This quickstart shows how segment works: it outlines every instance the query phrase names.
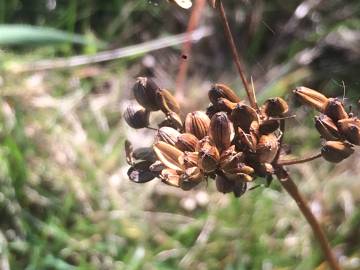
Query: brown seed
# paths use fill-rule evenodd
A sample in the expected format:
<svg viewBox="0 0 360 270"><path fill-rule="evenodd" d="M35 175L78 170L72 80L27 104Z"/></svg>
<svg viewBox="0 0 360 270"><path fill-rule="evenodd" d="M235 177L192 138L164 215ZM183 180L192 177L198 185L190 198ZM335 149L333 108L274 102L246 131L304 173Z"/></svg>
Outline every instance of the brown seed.
<svg viewBox="0 0 360 270"><path fill-rule="evenodd" d="M140 162L135 164L131 167L129 169L127 173L130 180L137 183L145 183L154 179L157 175L156 173L152 172L149 168L149 167L151 164L151 162L146 161L142 161Z"/></svg>
<svg viewBox="0 0 360 270"><path fill-rule="evenodd" d="M123 116L125 120L129 126L135 129L146 128L149 124L149 112L147 111L143 108L137 107L131 105L126 108L126 109L123 115Z"/></svg>
<svg viewBox="0 0 360 270"><path fill-rule="evenodd" d="M198 164L200 168L201 169L205 172L207 173L212 172L217 169L220 158L219 151L208 136L205 136L199 143L199 157Z"/></svg>
<svg viewBox="0 0 360 270"><path fill-rule="evenodd" d="M193 134L189 133L182 133L184 134L180 134L177 139L178 139L175 145L176 147L182 151L187 151L194 152L196 149L199 142L199 141Z"/></svg>
<svg viewBox="0 0 360 270"><path fill-rule="evenodd" d="M160 109L160 108L157 101L157 92L159 88L155 83L154 81L149 78L143 77L138 77L134 86L133 85L133 90L134 96L138 103L147 109L151 111L156 111Z"/></svg>
<svg viewBox="0 0 360 270"><path fill-rule="evenodd" d="M137 160L145 160L150 162L154 162L156 160L156 156L152 147L141 147L143 148L138 148L133 151L133 158Z"/></svg>
<svg viewBox="0 0 360 270"><path fill-rule="evenodd" d="M325 109L324 113L328 116L335 122L339 121L340 120L345 119L349 117L346 111L345 110L343 103L338 99L336 98L329 98L329 101L325 107Z"/></svg>
<svg viewBox="0 0 360 270"><path fill-rule="evenodd" d="M236 198L240 197L246 192L247 188L247 182L237 181L235 183L234 192L233 192Z"/></svg>
<svg viewBox="0 0 360 270"><path fill-rule="evenodd" d="M178 187L180 187L180 176L177 172L176 170L167 168L163 170L162 170L159 176L162 181L167 184L171 186Z"/></svg>
<svg viewBox="0 0 360 270"><path fill-rule="evenodd" d="M182 130L183 129L183 125L182 121L180 117L177 113L173 112L169 112L166 117L164 121L163 121L157 126L162 127L166 126L171 127L178 130Z"/></svg>
<svg viewBox="0 0 360 270"><path fill-rule="evenodd" d="M166 89L162 89L157 91L157 100L159 108L165 113L174 112L178 115L180 111L180 107L174 96L167 90Z"/></svg>
<svg viewBox="0 0 360 270"><path fill-rule="evenodd" d="M269 117L280 117L287 113L289 108L287 102L283 99L279 97L274 97L276 98L271 98L267 100L266 101L264 105L264 110L265 114Z"/></svg>
<svg viewBox="0 0 360 270"><path fill-rule="evenodd" d="M353 154L354 150L352 147L352 145L346 142L336 141L327 141L325 145L321 148L321 153L324 159L330 162L337 163L338 163L347 158L352 154Z"/></svg>
<svg viewBox="0 0 360 270"><path fill-rule="evenodd" d="M259 126L259 131L261 135L269 134L274 132L275 131L279 128L279 121L277 120L264 120L263 122L262 120Z"/></svg>
<svg viewBox="0 0 360 270"><path fill-rule="evenodd" d="M218 112L211 118L209 134L211 139L214 141L215 145L219 150L220 152L226 149L228 149L231 143L231 134L232 128L230 120L228 118L227 114L224 112Z"/></svg>
<svg viewBox="0 0 360 270"><path fill-rule="evenodd" d="M298 87L294 90L293 91L297 98L298 97L304 103L313 107L319 111L324 112L326 104L327 104L328 100L328 98L324 95L312 89L305 87L301 86L303 87Z"/></svg>
<svg viewBox="0 0 360 270"><path fill-rule="evenodd" d="M356 145L360 145L360 121L358 118L355 117L339 120L337 124L338 124L340 130L343 135L349 142L354 144Z"/></svg>
<svg viewBox="0 0 360 270"><path fill-rule="evenodd" d="M161 127L157 132L157 133L155 136L155 142L162 141L174 146L177 142L180 135L180 132L179 132L173 128L169 127Z"/></svg>
<svg viewBox="0 0 360 270"><path fill-rule="evenodd" d="M230 101L227 99L223 98L219 98L216 104L213 105L217 108L217 111L223 111L230 114L235 107L236 107L238 103L234 103Z"/></svg>
<svg viewBox="0 0 360 270"><path fill-rule="evenodd" d="M184 154L182 158L181 163L183 163L185 168L187 168L196 167L198 163L198 152L184 152Z"/></svg>
<svg viewBox="0 0 360 270"><path fill-rule="evenodd" d="M246 146L253 152L255 152L256 151L257 139L255 135L256 134L248 134L243 131L239 126L237 130L237 135L241 144Z"/></svg>
<svg viewBox="0 0 360 270"><path fill-rule="evenodd" d="M194 112L188 113L185 119L185 131L194 135L199 139L203 138L207 135L210 124L210 120L209 118L204 112L200 111L196 111Z"/></svg>
<svg viewBox="0 0 360 270"><path fill-rule="evenodd" d="M218 191L225 194L225 193L229 193L233 191L234 189L235 184L234 181L229 180L225 177L224 176L216 175L215 182L216 180L216 187Z"/></svg>
<svg viewBox="0 0 360 270"><path fill-rule="evenodd" d="M204 176L203 175L198 167L191 167L193 168L188 168L181 176L180 181L181 179L180 187L184 190L189 190L193 188L197 185L202 181L204 180Z"/></svg>
<svg viewBox="0 0 360 270"><path fill-rule="evenodd" d="M326 116L328 115L321 114L320 116L315 116L315 126L323 139L327 140L331 140L333 141L339 139L340 137L339 131L337 127L330 117Z"/></svg>
<svg viewBox="0 0 360 270"><path fill-rule="evenodd" d="M255 179L251 176L244 173L237 173L231 174L225 173L225 176L230 180L236 182L250 182L254 180Z"/></svg>
<svg viewBox="0 0 360 270"><path fill-rule="evenodd" d="M271 163L274 159L277 153L278 149L278 141L277 137L273 134L272 133L267 135L262 135L260 138L256 148L256 152L257 160L261 163Z"/></svg>
<svg viewBox="0 0 360 270"><path fill-rule="evenodd" d="M210 100L213 104L217 104L219 98L224 98L232 102L236 103L240 102L240 99L231 88L223 84L216 84L209 90L208 95Z"/></svg>
<svg viewBox="0 0 360 270"><path fill-rule="evenodd" d="M250 127L253 122L259 122L258 116L256 111L252 108L249 106L244 104L238 103L236 107L233 110L231 114L231 119L234 125L234 127L240 127L244 132L249 133Z"/></svg>
<svg viewBox="0 0 360 270"><path fill-rule="evenodd" d="M167 167L178 171L182 171L183 169L183 165L181 162L183 154L184 153L173 146L164 142L161 141L154 144L153 148L158 159Z"/></svg>

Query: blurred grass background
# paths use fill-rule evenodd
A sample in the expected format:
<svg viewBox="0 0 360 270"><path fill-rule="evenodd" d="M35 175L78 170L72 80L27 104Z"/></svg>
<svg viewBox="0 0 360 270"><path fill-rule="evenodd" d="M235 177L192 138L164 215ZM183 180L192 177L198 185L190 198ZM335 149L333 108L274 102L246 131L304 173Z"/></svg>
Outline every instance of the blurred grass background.
<svg viewBox="0 0 360 270"><path fill-rule="evenodd" d="M139 186L127 180L123 149L124 138L128 138L137 146L150 145L152 132L148 131L133 132L122 122L122 109L131 95L130 90L135 77L141 75L154 76L161 86L173 89L181 57L180 45L96 64L56 69L32 70L32 64L40 60L79 55L92 56L104 50L112 50L185 32L190 13L164 1L80 0L0 0L0 217L0 269L264 269L324 269L321 253L310 229L294 203L274 180L270 188L259 188L248 193L238 200L229 195L217 194L212 183L190 192L184 192L162 185L158 180ZM294 101L290 90L300 85L318 89L329 95L342 97L346 87L345 103L358 115L360 55L360 3L356 0L261 1L230 0L225 3L233 31L246 64L247 73L252 76L260 102L269 96L282 95L289 101L297 118L289 122L285 142L291 146L292 154L301 156L318 150L320 144L318 135L312 127L313 112ZM320 161L294 166L289 169L324 228L344 269L360 269L360 153L336 166ZM193 44L193 52L188 58L190 68L183 105L185 111L207 106L206 92L212 82L226 82L243 95L241 83L234 69L218 18L209 7L203 10L200 26L212 27L212 34Z"/></svg>

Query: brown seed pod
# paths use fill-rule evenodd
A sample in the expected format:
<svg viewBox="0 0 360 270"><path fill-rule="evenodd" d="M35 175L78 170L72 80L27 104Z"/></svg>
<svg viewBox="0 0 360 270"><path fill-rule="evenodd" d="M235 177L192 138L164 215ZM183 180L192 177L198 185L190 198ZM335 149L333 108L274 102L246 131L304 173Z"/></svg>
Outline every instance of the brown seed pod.
<svg viewBox="0 0 360 270"><path fill-rule="evenodd" d="M140 147L142 148L138 148L133 151L133 158L137 160L145 160L150 162L154 162L156 160L156 156L152 148L153 147Z"/></svg>
<svg viewBox="0 0 360 270"><path fill-rule="evenodd" d="M224 150L229 148L231 143L231 138L232 128L230 120L228 118L227 114L224 112L217 112L211 119L209 132L210 138L214 141L215 145L219 150L221 152Z"/></svg>
<svg viewBox="0 0 360 270"><path fill-rule="evenodd" d="M157 175L156 173L152 172L149 168L149 167L151 164L151 162L146 161L142 161L138 163L137 163L130 167L127 173L130 180L137 183L145 183L154 179Z"/></svg>
<svg viewBox="0 0 360 270"><path fill-rule="evenodd" d="M277 153L278 149L278 140L276 136L272 133L271 134L263 135L260 138L258 143L256 147L256 152L257 160L261 163L271 163L274 159Z"/></svg>
<svg viewBox="0 0 360 270"><path fill-rule="evenodd" d="M360 121L358 118L355 117L339 120L337 124L338 124L340 130L343 135L349 142L354 144L356 145L360 145Z"/></svg>
<svg viewBox="0 0 360 270"><path fill-rule="evenodd" d="M180 187L180 176L177 172L176 170L167 168L163 170L162 170L159 176L162 181L166 184L176 187Z"/></svg>
<svg viewBox="0 0 360 270"><path fill-rule="evenodd" d="M205 136L199 143L199 151L198 156L199 154L198 164L201 170L207 173L213 172L213 171L217 169L220 158L219 151L208 136Z"/></svg>
<svg viewBox="0 0 360 270"><path fill-rule="evenodd" d="M160 142L155 143L153 147L155 153L159 160L167 167L178 171L182 171L183 169L183 165L181 161L182 160L183 152L179 150L173 146L164 142L160 141Z"/></svg>
<svg viewBox="0 0 360 270"><path fill-rule="evenodd" d="M134 96L138 103L148 110L151 111L156 111L160 109L160 108L157 101L157 92L159 88L155 83L154 81L149 78L143 77L138 77L135 84L134 83L133 90Z"/></svg>
<svg viewBox="0 0 360 270"><path fill-rule="evenodd" d="M247 188L247 182L237 181L235 183L234 192L233 192L236 198L240 197L246 192Z"/></svg>
<svg viewBox="0 0 360 270"><path fill-rule="evenodd" d="M236 103L240 102L240 99L231 88L223 84L216 84L212 86L213 87L209 90L208 95L210 100L213 104L217 104L219 98L224 98L232 102Z"/></svg>
<svg viewBox="0 0 360 270"><path fill-rule="evenodd" d="M326 140L330 140L335 141L333 140L338 140L340 137L339 131L337 127L330 117L326 116L328 115L321 114L320 116L315 116L315 126L322 138Z"/></svg>
<svg viewBox="0 0 360 270"><path fill-rule="evenodd" d="M212 104L210 104L206 109L206 114L209 118L210 120L214 114L220 111L222 111L214 105Z"/></svg>
<svg viewBox="0 0 360 270"><path fill-rule="evenodd" d="M196 167L198 163L198 157L199 159L198 152L184 152L184 154L182 158L181 163L185 165L183 166L186 168Z"/></svg>
<svg viewBox="0 0 360 270"><path fill-rule="evenodd" d="M185 119L185 131L194 135L199 139L203 138L207 135L210 124L210 120L209 118L204 112L200 111L196 111L194 112L188 113Z"/></svg>
<svg viewBox="0 0 360 270"><path fill-rule="evenodd" d="M217 111L222 111L226 112L230 114L234 108L235 108L238 103L236 103L232 102L225 98L220 98L216 101L218 102L213 105L219 110Z"/></svg>
<svg viewBox="0 0 360 270"><path fill-rule="evenodd" d="M298 87L294 90L293 91L297 98L299 98L302 102L313 107L317 110L321 112L324 112L326 106L328 101L328 98L324 95L312 89L305 87L301 86L303 87Z"/></svg>
<svg viewBox="0 0 360 270"><path fill-rule="evenodd" d="M215 180L216 184L216 187L218 191L225 194L226 193L234 192L233 191L235 186L235 182L230 180L223 176L217 175L216 176Z"/></svg>
<svg viewBox="0 0 360 270"><path fill-rule="evenodd" d="M256 134L248 134L243 131L240 127L238 127L237 132L237 136L241 144L246 146L253 152L255 152L256 151L257 139L255 135Z"/></svg>
<svg viewBox="0 0 360 270"><path fill-rule="evenodd" d="M352 147L352 145L346 142L336 141L327 141L325 145L321 148L321 153L324 159L330 162L337 163L338 163L347 158L352 154L353 154L354 150Z"/></svg>
<svg viewBox="0 0 360 270"><path fill-rule="evenodd" d="M265 114L269 117L280 117L287 113L289 108L287 102L283 99L279 97L274 97L276 98L271 98L266 100L264 106L264 110Z"/></svg>
<svg viewBox="0 0 360 270"><path fill-rule="evenodd" d="M171 127L161 127L157 132L155 136L155 142L162 141L174 146L177 142L178 141L178 137L181 135L178 131Z"/></svg>
<svg viewBox="0 0 360 270"><path fill-rule="evenodd" d="M135 129L146 128L149 124L149 112L147 111L143 108L135 106L129 105L126 109L123 115L124 118L127 124L131 127Z"/></svg>
<svg viewBox="0 0 360 270"><path fill-rule="evenodd" d="M230 180L236 182L250 182L254 180L254 178L250 175L243 173L235 173L233 174L225 173L225 176Z"/></svg>
<svg viewBox="0 0 360 270"><path fill-rule="evenodd" d="M183 151L187 151L194 152L196 149L199 142L199 141L193 134L189 133L183 133L178 136L177 141L175 145L179 150Z"/></svg>
<svg viewBox="0 0 360 270"><path fill-rule="evenodd" d="M181 177L183 181L189 181L197 184L204 180L204 176L201 171L197 166L193 166L195 167L191 167L185 170Z"/></svg>
<svg viewBox="0 0 360 270"><path fill-rule="evenodd" d="M231 119L234 125L234 127L240 127L244 132L249 133L250 127L253 122L259 122L258 116L256 111L252 108L249 106L245 104L238 103L236 107L233 110L231 114Z"/></svg>
<svg viewBox="0 0 360 270"><path fill-rule="evenodd" d="M167 90L166 89L162 89L157 91L157 102L160 109L165 113L175 112L177 114L181 113L180 112L180 106L173 95Z"/></svg>
<svg viewBox="0 0 360 270"><path fill-rule="evenodd" d="M182 130L183 129L183 125L182 121L180 117L177 113L170 111L172 112L167 113L167 115L164 121L162 121L158 126L160 127L158 128L166 126L171 127L178 130Z"/></svg>
<svg viewBox="0 0 360 270"><path fill-rule="evenodd" d="M262 135L273 133L275 131L279 128L279 121L277 120L273 120L269 119L271 120L267 120L261 121L261 122L259 126L259 133Z"/></svg>
<svg viewBox="0 0 360 270"><path fill-rule="evenodd" d="M349 117L346 111L345 110L343 103L338 99L336 98L329 98L329 100L326 106L325 107L324 113L328 116L335 122L339 121L340 120L345 119Z"/></svg>

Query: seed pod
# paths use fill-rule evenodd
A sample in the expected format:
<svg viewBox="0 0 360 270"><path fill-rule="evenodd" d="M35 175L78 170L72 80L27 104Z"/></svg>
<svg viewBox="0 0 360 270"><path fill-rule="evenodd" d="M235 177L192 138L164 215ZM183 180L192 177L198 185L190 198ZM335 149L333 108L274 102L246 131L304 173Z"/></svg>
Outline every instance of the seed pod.
<svg viewBox="0 0 360 270"><path fill-rule="evenodd" d="M209 98L212 103L215 104L216 104L219 98L224 98L232 102L236 103L240 102L240 99L231 88L223 84L214 84L208 93Z"/></svg>
<svg viewBox="0 0 360 270"><path fill-rule="evenodd" d="M231 123L228 118L226 113L224 112L217 112L211 119L209 132L210 138L214 141L215 145L219 150L220 152L226 149L228 149L231 143L231 127L232 129Z"/></svg>
<svg viewBox="0 0 360 270"><path fill-rule="evenodd" d="M272 133L278 129L279 127L279 121L277 120L263 120L259 126L259 131L261 135L264 135Z"/></svg>
<svg viewBox="0 0 360 270"><path fill-rule="evenodd" d="M358 118L352 117L354 118L343 119L338 121L338 125L341 132L348 141L356 145L360 145L360 121Z"/></svg>
<svg viewBox="0 0 360 270"><path fill-rule="evenodd" d="M242 145L246 145L252 152L255 152L256 151L257 139L255 135L256 134L248 134L243 131L239 126L237 130L237 135Z"/></svg>
<svg viewBox="0 0 360 270"><path fill-rule="evenodd" d="M230 180L236 182L250 182L254 180L255 179L251 176L244 173L237 173L231 174L225 173L225 176Z"/></svg>
<svg viewBox="0 0 360 270"><path fill-rule="evenodd" d="M180 187L180 175L178 174L176 170L167 168L167 169L162 170L159 176L162 181L166 184L176 187Z"/></svg>
<svg viewBox="0 0 360 270"><path fill-rule="evenodd" d="M125 120L129 126L135 129L138 129L146 127L149 125L149 112L142 108L137 108L134 106L129 105L126 109L123 115L123 116Z"/></svg>
<svg viewBox="0 0 360 270"><path fill-rule="evenodd" d="M162 127L166 126L171 127L178 130L182 130L183 128L183 124L180 117L177 113L170 111L172 112L167 113L167 115L166 119L159 124L159 128Z"/></svg>
<svg viewBox="0 0 360 270"><path fill-rule="evenodd" d="M352 147L352 145L346 142L336 141L327 141L325 145L321 148L321 153L324 159L330 162L337 163L338 163L347 158L352 154L353 154L354 150Z"/></svg>
<svg viewBox="0 0 360 270"><path fill-rule="evenodd" d="M159 88L155 83L154 81L149 78L143 77L138 77L134 86L133 85L133 90L134 96L138 103L150 111L156 111L160 109L160 108L157 101L157 92Z"/></svg>
<svg viewBox="0 0 360 270"><path fill-rule="evenodd" d="M279 97L277 97L273 98L267 99L264 105L264 110L265 114L269 117L280 117L287 113L289 108L287 102L283 99Z"/></svg>
<svg viewBox="0 0 360 270"><path fill-rule="evenodd" d="M180 160L183 165L184 163L184 167L187 168L196 167L198 163L198 152L184 152L184 154L181 160Z"/></svg>
<svg viewBox="0 0 360 270"><path fill-rule="evenodd" d="M216 175L215 182L216 180L216 187L218 191L225 194L225 193L229 193L233 191L234 189L235 184L234 181L229 180L225 177L224 176Z"/></svg>
<svg viewBox="0 0 360 270"><path fill-rule="evenodd" d="M256 150L257 160L261 163L271 163L275 157L277 153L278 149L278 140L274 134L270 134L266 135L262 135L259 140L258 145L257 143Z"/></svg>
<svg viewBox="0 0 360 270"><path fill-rule="evenodd" d="M157 91L157 102L160 109L165 113L174 112L177 114L181 113L180 112L180 107L174 96L167 90L166 89L162 89Z"/></svg>
<svg viewBox="0 0 360 270"><path fill-rule="evenodd" d="M261 177L266 177L266 176L274 174L274 170L273 166L269 163L258 163L251 166L254 166L254 171L255 169L256 175L257 175Z"/></svg>
<svg viewBox="0 0 360 270"><path fill-rule="evenodd" d="M324 112L326 104L327 104L328 100L328 98L324 95L316 91L309 88L303 87L297 87L294 91L293 89L294 94L304 103L313 107L317 110L321 112Z"/></svg>
<svg viewBox="0 0 360 270"><path fill-rule="evenodd" d="M234 127L240 127L244 132L249 133L250 127L251 125L254 121L259 122L257 113L254 109L249 106L244 104L238 103L236 107L233 110L231 114L231 118L234 125Z"/></svg>
<svg viewBox="0 0 360 270"><path fill-rule="evenodd" d="M234 192L233 192L236 198L240 197L246 192L247 188L247 183L245 182L240 181L236 181L235 184L234 188Z"/></svg>
<svg viewBox="0 0 360 270"><path fill-rule="evenodd" d="M220 111L222 111L218 108L216 108L218 107L212 104L210 104L206 109L206 114L209 118L210 120L214 114Z"/></svg>
<svg viewBox="0 0 360 270"><path fill-rule="evenodd" d="M203 138L207 135L210 124L210 120L206 114L204 112L200 111L194 111L196 112L188 113L185 120L185 131L194 135L199 139Z"/></svg>
<svg viewBox="0 0 360 270"><path fill-rule="evenodd" d="M137 183L145 183L152 180L153 179L158 175L149 169L149 167L151 164L151 162L146 161L142 161L140 162L135 164L131 167L129 169L127 173L130 180Z"/></svg>
<svg viewBox="0 0 360 270"><path fill-rule="evenodd" d="M138 148L133 151L133 158L137 160L145 160L150 162L154 162L156 160L156 156L152 147L140 147L142 148Z"/></svg>
<svg viewBox="0 0 360 270"><path fill-rule="evenodd" d="M337 127L330 117L326 116L328 115L321 114L320 116L315 116L315 126L319 133L320 133L321 137L327 140L333 141L339 139L340 137L339 131Z"/></svg>
<svg viewBox="0 0 360 270"><path fill-rule="evenodd" d="M200 183L204 178L203 174L197 166L195 166L190 168L189 168L185 170L181 177L182 181L189 181L196 184Z"/></svg>
<svg viewBox="0 0 360 270"><path fill-rule="evenodd" d="M182 133L184 134L180 134L177 139L178 139L175 145L179 150L183 151L187 151L194 152L196 149L199 141L193 134L187 133Z"/></svg>
<svg viewBox="0 0 360 270"><path fill-rule="evenodd" d="M238 103L236 103L232 102L225 98L219 98L217 102L217 103L214 104L218 111L224 111L228 113L231 113L234 108L236 107Z"/></svg>
<svg viewBox="0 0 360 270"><path fill-rule="evenodd" d="M345 110L343 103L338 99L336 98L329 98L329 101L325 107L325 109L324 113L328 116L335 122L339 121L340 120L345 119L349 117L346 111Z"/></svg>
<svg viewBox="0 0 360 270"><path fill-rule="evenodd" d="M199 142L199 157L198 164L200 168L201 169L205 172L207 173L212 172L217 169L220 158L220 156L218 150L213 144L208 136L207 136Z"/></svg>
<svg viewBox="0 0 360 270"><path fill-rule="evenodd" d="M180 136L180 132L170 127L161 127L157 132L156 136L155 137L155 142L162 141L167 143L173 146L177 143L178 139L178 136Z"/></svg>
<svg viewBox="0 0 360 270"><path fill-rule="evenodd" d="M183 164L181 163L182 155L183 157L183 152L171 145L161 141L154 144L153 148L158 159L167 167L178 171L182 171L183 169Z"/></svg>
<svg viewBox="0 0 360 270"><path fill-rule="evenodd" d="M150 165L149 169L151 170L149 171L156 172L160 172L165 169L166 169L165 165L160 161L158 160L156 161Z"/></svg>

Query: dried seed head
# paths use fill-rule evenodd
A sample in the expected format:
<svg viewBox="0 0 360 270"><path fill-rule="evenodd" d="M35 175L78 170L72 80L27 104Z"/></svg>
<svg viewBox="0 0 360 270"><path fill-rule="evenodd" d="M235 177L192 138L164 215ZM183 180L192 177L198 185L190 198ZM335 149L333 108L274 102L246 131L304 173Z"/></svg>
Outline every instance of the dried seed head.
<svg viewBox="0 0 360 270"><path fill-rule="evenodd" d="M156 111L160 109L160 108L157 101L157 92L159 88L155 83L154 81L149 78L143 77L138 77L134 86L133 85L133 90L134 96L138 103L150 111Z"/></svg>
<svg viewBox="0 0 360 270"><path fill-rule="evenodd" d="M184 152L184 154L182 158L181 163L183 163L185 168L187 168L196 167L198 163L198 152Z"/></svg>
<svg viewBox="0 0 360 270"><path fill-rule="evenodd" d="M256 135L252 132L251 134L245 133L239 126L237 130L237 135L241 144L246 146L247 147L253 152L255 152L256 151L257 139Z"/></svg>
<svg viewBox="0 0 360 270"><path fill-rule="evenodd" d="M228 193L233 192L235 184L234 181L232 181L223 176L217 175L216 176L215 181L216 183L216 187L218 191L225 194L226 193Z"/></svg>
<svg viewBox="0 0 360 270"><path fill-rule="evenodd" d="M224 150L229 148L231 143L231 138L232 128L230 120L228 118L227 114L224 112L218 112L211 118L209 134L211 138L214 142L216 147L218 148L220 152Z"/></svg>
<svg viewBox="0 0 360 270"><path fill-rule="evenodd" d="M327 104L328 100L328 98L324 95L316 91L309 88L303 87L297 87L294 91L293 89L294 94L304 103L313 107L319 111L324 112L326 104Z"/></svg>
<svg viewBox="0 0 360 270"><path fill-rule="evenodd" d="M273 120L269 119L271 120L267 120L261 121L261 122L259 126L259 133L262 135L273 133L275 131L279 128L279 121L277 120Z"/></svg>
<svg viewBox="0 0 360 270"><path fill-rule="evenodd" d="M202 170L207 173L212 172L217 169L220 158L219 151L208 136L205 136L199 143L199 154L198 152L199 157L198 164L201 170Z"/></svg>
<svg viewBox="0 0 360 270"><path fill-rule="evenodd" d="M329 100L326 106L325 105L325 109L324 113L328 116L335 122L339 121L340 120L345 119L349 117L346 111L345 110L343 103L340 100L336 98L329 98Z"/></svg>
<svg viewBox="0 0 360 270"><path fill-rule="evenodd" d="M266 101L264 105L264 110L265 114L269 117L280 117L287 113L289 108L287 102L283 99L279 97L274 97L276 98L271 98L267 100Z"/></svg>
<svg viewBox="0 0 360 270"><path fill-rule="evenodd" d="M181 113L180 112L180 106L173 95L167 90L166 89L162 89L157 91L157 100L159 108L165 113L175 112L177 114Z"/></svg>
<svg viewBox="0 0 360 270"><path fill-rule="evenodd" d="M194 135L199 139L203 138L207 135L210 124L210 120L208 116L203 112L201 111L196 111L194 112L188 113L185 120L185 131Z"/></svg>
<svg viewBox="0 0 360 270"><path fill-rule="evenodd" d="M162 141L174 146L177 142L180 135L180 132L171 127L161 127L157 132L157 133L155 136L155 142Z"/></svg>
<svg viewBox="0 0 360 270"><path fill-rule="evenodd" d="M193 134L187 133L182 133L184 134L180 134L177 139L178 139L175 145L176 147L182 151L187 151L194 152L196 149L199 141Z"/></svg>
<svg viewBox="0 0 360 270"><path fill-rule="evenodd" d="M340 130L343 135L349 142L354 144L356 145L360 145L360 121L358 118L355 117L339 120L337 124L338 124Z"/></svg>
<svg viewBox="0 0 360 270"><path fill-rule="evenodd" d="M149 125L149 112L142 108L129 105L126 109L123 115L123 116L125 120L129 126L135 129L138 129L146 127Z"/></svg>
<svg viewBox="0 0 360 270"><path fill-rule="evenodd" d="M171 145L161 141L154 144L153 148L158 159L167 167L178 171L182 171L183 169L183 165L181 161L182 160L183 152Z"/></svg>
<svg viewBox="0 0 360 270"><path fill-rule="evenodd" d="M258 116L256 111L252 108L249 106L244 104L238 103L236 107L233 110L231 114L231 118L234 125L234 127L240 127L244 132L249 133L250 127L253 122L259 122Z"/></svg>
<svg viewBox="0 0 360 270"><path fill-rule="evenodd" d="M352 154L353 154L354 150L352 147L352 145L346 142L336 141L327 141L325 145L321 148L321 153L324 159L330 162L337 163L338 163L347 158Z"/></svg>
<svg viewBox="0 0 360 270"><path fill-rule="evenodd" d="M339 131L337 127L330 117L326 116L328 115L321 114L320 116L315 116L315 126L319 133L320 133L321 137L325 139L326 140L335 140L339 139L340 136Z"/></svg>
<svg viewBox="0 0 360 270"><path fill-rule="evenodd" d="M181 177L183 181L188 181L197 184L201 182L204 178L204 176L200 170L197 166L192 167L185 170Z"/></svg>
<svg viewBox="0 0 360 270"><path fill-rule="evenodd" d="M210 100L213 104L217 104L217 103L220 98L224 98L232 102L236 103L240 102L240 99L231 88L223 84L216 84L212 86L213 87L209 90L208 95Z"/></svg>
<svg viewBox="0 0 360 270"><path fill-rule="evenodd" d="M261 163L271 163L274 159L277 153L278 149L278 141L277 137L273 134L268 134L266 135L262 135L260 138L258 143L256 147L256 152L257 160Z"/></svg>

